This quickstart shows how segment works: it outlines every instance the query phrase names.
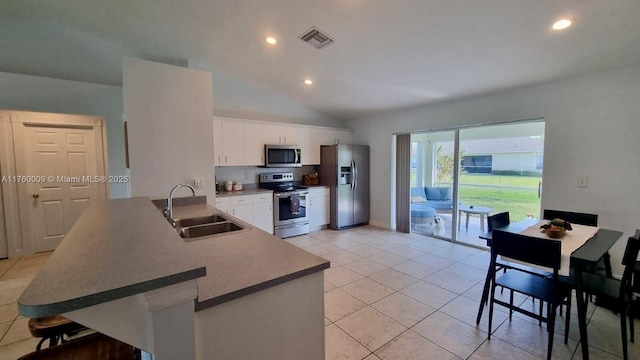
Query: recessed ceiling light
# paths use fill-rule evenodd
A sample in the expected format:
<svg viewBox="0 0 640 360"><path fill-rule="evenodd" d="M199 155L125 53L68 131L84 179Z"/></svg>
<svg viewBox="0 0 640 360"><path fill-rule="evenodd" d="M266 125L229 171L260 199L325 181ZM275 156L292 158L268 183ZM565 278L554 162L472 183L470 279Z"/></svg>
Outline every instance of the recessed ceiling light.
<svg viewBox="0 0 640 360"><path fill-rule="evenodd" d="M557 21L552 25L552 29L557 30L563 30L571 26L573 22L571 19L564 18L566 19L561 19Z"/></svg>
<svg viewBox="0 0 640 360"><path fill-rule="evenodd" d="M313 83L314 82L310 79L305 79L304 82L304 84L308 85L312 85Z"/></svg>
<svg viewBox="0 0 640 360"><path fill-rule="evenodd" d="M273 37L268 37L264 40L269 44L271 45L275 45L277 44L277 40Z"/></svg>

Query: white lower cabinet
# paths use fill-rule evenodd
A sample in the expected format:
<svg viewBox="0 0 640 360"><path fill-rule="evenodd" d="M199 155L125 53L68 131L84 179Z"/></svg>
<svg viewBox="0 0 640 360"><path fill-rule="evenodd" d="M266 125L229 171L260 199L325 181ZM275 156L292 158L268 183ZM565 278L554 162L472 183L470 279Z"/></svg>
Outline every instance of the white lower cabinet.
<svg viewBox="0 0 640 360"><path fill-rule="evenodd" d="M313 231L318 230L329 224L330 218L330 189L327 187L313 187L309 189L309 210L310 230Z"/></svg>
<svg viewBox="0 0 640 360"><path fill-rule="evenodd" d="M267 193L252 195L243 195L223 197L216 198L216 208L250 224L268 233L273 234L273 196L271 192Z"/></svg>

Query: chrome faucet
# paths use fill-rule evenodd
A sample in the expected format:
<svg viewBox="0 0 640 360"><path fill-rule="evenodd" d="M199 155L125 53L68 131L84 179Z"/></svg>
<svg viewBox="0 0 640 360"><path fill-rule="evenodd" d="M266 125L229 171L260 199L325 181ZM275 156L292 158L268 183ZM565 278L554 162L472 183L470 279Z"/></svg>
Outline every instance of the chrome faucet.
<svg viewBox="0 0 640 360"><path fill-rule="evenodd" d="M174 192L179 188L182 187L186 187L190 188L192 192L194 197L196 196L195 190L193 186L186 184L182 183L184 184L179 184L172 188L172 189L167 200L167 207L166 216L168 220L173 220L172 215L172 204Z"/></svg>

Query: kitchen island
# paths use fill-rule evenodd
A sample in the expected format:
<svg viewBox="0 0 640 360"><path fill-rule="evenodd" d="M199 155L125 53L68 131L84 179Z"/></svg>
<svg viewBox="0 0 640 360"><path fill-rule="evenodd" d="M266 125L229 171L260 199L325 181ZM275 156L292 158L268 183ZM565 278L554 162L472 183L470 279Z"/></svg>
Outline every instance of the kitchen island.
<svg viewBox="0 0 640 360"><path fill-rule="evenodd" d="M93 202L19 299L20 313L25 316L42 316L59 314L153 354L155 359L324 359L324 345L323 270L330 266L327 261L272 236L205 204L174 207L174 218L184 218L218 213L244 226L244 230L184 242L147 197Z"/></svg>

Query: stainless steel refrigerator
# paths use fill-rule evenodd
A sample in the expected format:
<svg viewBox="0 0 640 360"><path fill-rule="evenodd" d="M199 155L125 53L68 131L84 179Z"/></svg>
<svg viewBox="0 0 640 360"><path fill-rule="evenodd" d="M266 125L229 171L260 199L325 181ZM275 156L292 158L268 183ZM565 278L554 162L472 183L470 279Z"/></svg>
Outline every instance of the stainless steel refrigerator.
<svg viewBox="0 0 640 360"><path fill-rule="evenodd" d="M355 225L368 224L370 211L369 193L370 189L369 180L370 172L369 155L370 151L369 146L363 145L339 144L335 145L321 145L320 184L330 187L330 221L329 228L334 229L339 229Z"/></svg>

